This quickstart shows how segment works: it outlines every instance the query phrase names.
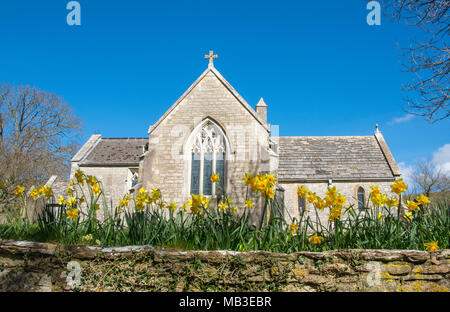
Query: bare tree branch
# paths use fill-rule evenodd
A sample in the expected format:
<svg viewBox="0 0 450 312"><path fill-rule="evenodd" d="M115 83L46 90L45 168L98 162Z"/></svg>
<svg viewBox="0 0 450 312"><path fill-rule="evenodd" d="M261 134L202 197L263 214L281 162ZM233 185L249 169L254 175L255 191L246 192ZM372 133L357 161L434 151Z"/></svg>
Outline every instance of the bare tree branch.
<svg viewBox="0 0 450 312"><path fill-rule="evenodd" d="M419 28L421 32L421 39L414 39L408 48L404 48L404 70L414 75L412 81L403 85L403 90L409 94L406 98L408 106L406 110L409 113L426 117L432 123L447 118L450 114L449 100L450 96L450 83L449 79L450 61L450 49L448 45L448 41L450 30L450 1L446 0L384 0L385 12L395 21L403 21L406 25Z"/></svg>

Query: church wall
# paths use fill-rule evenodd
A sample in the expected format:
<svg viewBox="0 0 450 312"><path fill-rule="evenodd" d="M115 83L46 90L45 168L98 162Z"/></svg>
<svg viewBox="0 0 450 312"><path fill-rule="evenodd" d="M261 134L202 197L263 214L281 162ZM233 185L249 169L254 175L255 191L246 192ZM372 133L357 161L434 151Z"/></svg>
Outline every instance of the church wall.
<svg viewBox="0 0 450 312"><path fill-rule="evenodd" d="M132 175L129 168L125 167L79 167L86 175L93 175L102 183L108 207L110 207L110 201L112 198L113 207L117 206L120 200L129 190L129 186L131 181ZM73 175L70 176L73 178Z"/></svg>
<svg viewBox="0 0 450 312"><path fill-rule="evenodd" d="M285 213L286 221L290 223L291 219L295 217L298 222L300 214L298 207L298 203L297 186L304 186L317 195L323 198L324 197L328 187L328 183L324 182L319 182L313 183L279 183L285 190L284 197L287 213ZM370 185L378 185L382 193L384 193L391 197L398 195L391 193L391 186L393 182L343 182L333 181L333 185L342 195L346 196L347 203L354 204L355 209L357 209L357 191L359 187L363 187L365 191L365 203L369 199ZM312 220L316 220L316 214L314 205L310 203L306 200L305 203L307 212ZM327 224L329 210L328 208L323 211L318 210L319 217L322 224Z"/></svg>
<svg viewBox="0 0 450 312"><path fill-rule="evenodd" d="M196 126L208 117L217 122L224 130L230 142L231 148L230 158L227 162L227 187L230 197L234 199L234 204L243 205L245 198L246 188L242 180L246 173L256 173L263 170L268 170L268 160L263 163L259 154L261 148L268 148L268 133L258 122L210 71L199 83L157 127L150 135L148 158L144 161L143 178L142 183L145 188L155 187L160 188L164 197L167 202L174 202L180 205L187 200L190 194L189 185L189 153L186 160L183 156L186 141Z"/></svg>

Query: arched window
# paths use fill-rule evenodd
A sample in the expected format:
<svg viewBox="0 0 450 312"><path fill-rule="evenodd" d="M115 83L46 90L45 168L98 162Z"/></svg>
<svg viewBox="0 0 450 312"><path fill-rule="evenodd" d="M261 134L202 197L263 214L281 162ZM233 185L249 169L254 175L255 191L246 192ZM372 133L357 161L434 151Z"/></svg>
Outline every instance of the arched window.
<svg viewBox="0 0 450 312"><path fill-rule="evenodd" d="M357 191L358 208L360 211L364 211L365 209L365 192L363 188L361 187L359 187Z"/></svg>
<svg viewBox="0 0 450 312"><path fill-rule="evenodd" d="M208 119L197 133L195 133L192 141L191 154L191 165L190 194L216 195L217 187L223 188L225 179L226 140L225 136L221 128ZM210 179L214 173L220 175L220 182L213 184Z"/></svg>

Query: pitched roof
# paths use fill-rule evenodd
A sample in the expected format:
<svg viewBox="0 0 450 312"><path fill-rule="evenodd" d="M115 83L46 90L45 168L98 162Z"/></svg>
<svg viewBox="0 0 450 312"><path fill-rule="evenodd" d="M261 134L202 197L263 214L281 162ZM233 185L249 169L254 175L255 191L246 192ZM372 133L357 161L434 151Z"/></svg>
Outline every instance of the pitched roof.
<svg viewBox="0 0 450 312"><path fill-rule="evenodd" d="M307 180L325 180L330 179L337 180L394 179L394 174L390 164L380 146L376 136L338 136L336 137L279 137L278 148L279 158L278 177L280 181Z"/></svg>
<svg viewBox="0 0 450 312"><path fill-rule="evenodd" d="M208 73L212 73L233 95L244 107L248 111L268 132L270 131L269 127L266 122L265 122L259 118L255 111L229 83L219 72L214 66L209 66L200 76L185 92L165 113L154 125L150 127L148 133L151 134L159 125L178 105L181 101L189 95L192 91Z"/></svg>
<svg viewBox="0 0 450 312"><path fill-rule="evenodd" d="M117 166L139 166L139 157L143 152L143 146L148 142L148 138L101 138L85 157L81 160L80 165L83 166L98 166L102 165Z"/></svg>

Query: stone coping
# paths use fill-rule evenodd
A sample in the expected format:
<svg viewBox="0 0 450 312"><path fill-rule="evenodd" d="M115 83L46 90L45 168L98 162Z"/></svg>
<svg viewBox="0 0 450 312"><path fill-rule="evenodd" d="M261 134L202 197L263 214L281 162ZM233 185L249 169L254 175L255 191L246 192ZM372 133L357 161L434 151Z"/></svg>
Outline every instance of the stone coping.
<svg viewBox="0 0 450 312"><path fill-rule="evenodd" d="M76 259L85 260L98 258L109 259L133 257L139 254L145 255L148 254L153 255L154 260L162 259L167 260L186 260L194 258L211 262L221 262L226 258L238 256L248 261L264 258L270 258L274 260L289 261L295 260L301 257L317 260L322 260L332 257L336 257L346 260L354 259L357 260L391 262L392 261L405 261L415 263L422 263L428 260L432 262L450 258L450 249L434 251L404 250L397 250L355 249L340 249L321 252L316 252L302 251L289 254L264 251L250 251L246 252L226 251L183 251L167 250L146 245L140 246L106 247L79 245L58 245L47 243L43 243L26 241L0 240L0 254L30 254L48 256L69 256Z"/></svg>

